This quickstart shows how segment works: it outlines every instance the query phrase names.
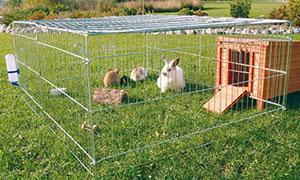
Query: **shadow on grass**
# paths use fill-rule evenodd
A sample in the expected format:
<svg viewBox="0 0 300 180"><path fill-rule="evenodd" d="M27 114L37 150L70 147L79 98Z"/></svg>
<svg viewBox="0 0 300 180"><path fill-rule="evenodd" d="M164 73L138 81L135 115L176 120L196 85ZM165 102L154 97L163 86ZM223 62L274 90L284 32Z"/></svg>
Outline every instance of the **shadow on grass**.
<svg viewBox="0 0 300 180"><path fill-rule="evenodd" d="M290 109L299 109L300 107L300 92L294 92L296 93L292 93L287 96L288 97L287 102L288 100L287 104L287 107Z"/></svg>
<svg viewBox="0 0 300 180"><path fill-rule="evenodd" d="M123 104L128 104L139 103L144 101L144 99L136 97L124 96L124 97L122 101Z"/></svg>
<svg viewBox="0 0 300 180"><path fill-rule="evenodd" d="M201 10L205 11L210 10L215 10L228 9L225 7L203 7Z"/></svg>
<svg viewBox="0 0 300 180"><path fill-rule="evenodd" d="M203 90L207 89L207 91L211 91L215 90L210 88L212 87L206 85L193 83L186 83L186 86L183 92L185 93L197 91Z"/></svg>

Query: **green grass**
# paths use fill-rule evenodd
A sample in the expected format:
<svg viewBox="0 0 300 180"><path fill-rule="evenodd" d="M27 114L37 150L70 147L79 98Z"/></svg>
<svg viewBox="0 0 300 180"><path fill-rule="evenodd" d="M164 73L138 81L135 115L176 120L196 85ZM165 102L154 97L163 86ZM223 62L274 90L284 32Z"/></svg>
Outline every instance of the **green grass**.
<svg viewBox="0 0 300 180"><path fill-rule="evenodd" d="M223 17L224 16L231 16L230 13L230 1L226 1L228 2L205 2L203 10L207 12L209 16ZM252 2L252 4L251 9L249 17L263 17L267 18L270 12L275 8L277 8L284 4L283 3L269 2ZM161 13L163 14L176 14L175 12L171 13L172 12Z"/></svg>
<svg viewBox="0 0 300 180"><path fill-rule="evenodd" d="M138 153L134 153L107 161L103 161L94 168L94 172L98 175L109 177L115 176L122 177L177 177L186 178L190 177L227 178L262 178L295 177L299 176L299 115L299 92L289 96L289 110L282 112L277 112L267 116L255 118L250 121L219 129L168 145L160 146ZM0 177L50 177L58 178L63 176L82 177L89 176L68 151L62 142L64 138L59 138L48 129L47 124L55 130L52 122L48 119L37 117L21 98L26 98L22 92L8 84L5 69L5 63L2 59L1 64L0 119ZM209 98L212 92L180 97L139 106L132 106L93 114L94 121L100 125L101 131L95 137L97 159L111 154L184 134L214 125L248 116L256 112L252 110L226 113L223 117L204 112L200 105ZM23 83L29 82L28 88L47 111L77 140L90 152L91 148L89 135L80 129L80 125L86 117L86 113L65 98L61 97L54 98L48 95L50 86L40 81L32 74L24 79ZM35 53L45 52L44 57L57 63L43 61L44 68L51 67L52 71L42 71L44 76L59 84L67 86L69 93L85 105L85 94L82 76L66 81L60 81L63 70L70 72L69 78L73 75L82 75L82 64L78 63L69 64L67 57L60 57L53 51L48 52L40 50L31 54L25 53L21 55L29 57L30 63L37 62L34 58ZM130 95L134 94L135 100L142 100L155 97L160 94L154 83L156 78L154 77L143 84L139 83L134 87L127 87ZM109 68L106 61L96 61L91 65L92 79L92 87L102 86L99 80L103 75L103 69ZM99 48L107 38L122 46L122 42L144 42L136 40L144 37L135 36L126 41L121 37L114 39L108 37L91 39L91 52ZM0 48L0 57L12 51L11 36L4 34L0 34L1 43ZM168 47L172 44L183 47L186 42L182 40L180 35L173 39L169 39L170 44L164 44ZM197 80L202 81L213 81L213 74L205 74L204 70ZM129 64L122 64L122 69L126 69L138 61L138 56L131 56L128 60ZM182 67L186 69L187 76L192 69L185 62L188 56L182 56ZM164 42L162 37L154 37L152 43L159 42ZM136 50L143 49L143 43L131 47ZM213 48L207 48L206 56L214 54ZM74 43L79 40L73 37L64 42ZM209 143L214 142L206 147L196 147L203 143ZM84 159L84 155L78 151L74 152ZM22 47L30 46L30 42L26 42ZM67 143L70 147L76 150L72 143ZM159 58L159 54L154 54L152 58ZM93 108L100 108L98 104L93 104ZM161 63L157 63L157 68L161 67ZM30 64L34 67L38 67L38 64ZM142 92L145 86L148 91ZM175 95L170 92L166 95ZM161 134L165 132L165 137ZM125 71L121 73L129 73Z"/></svg>

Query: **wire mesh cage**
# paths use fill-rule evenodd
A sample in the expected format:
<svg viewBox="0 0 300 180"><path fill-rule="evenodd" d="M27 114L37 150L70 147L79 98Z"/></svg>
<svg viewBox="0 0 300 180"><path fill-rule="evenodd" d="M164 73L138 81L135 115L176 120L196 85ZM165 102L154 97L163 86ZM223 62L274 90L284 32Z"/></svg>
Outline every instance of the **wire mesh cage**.
<svg viewBox="0 0 300 180"><path fill-rule="evenodd" d="M110 168L120 168L132 163L143 163L177 150L203 144L218 137L208 134L213 130L275 111L285 109L288 90L291 37L289 31L289 22L281 20L216 18L207 17L185 16L142 15L144 16L108 17L92 19L43 20L37 21L17 21L13 23L15 55L20 67L20 87L32 101L37 110L46 116L50 127L65 143L79 161L87 168L89 162Z"/></svg>

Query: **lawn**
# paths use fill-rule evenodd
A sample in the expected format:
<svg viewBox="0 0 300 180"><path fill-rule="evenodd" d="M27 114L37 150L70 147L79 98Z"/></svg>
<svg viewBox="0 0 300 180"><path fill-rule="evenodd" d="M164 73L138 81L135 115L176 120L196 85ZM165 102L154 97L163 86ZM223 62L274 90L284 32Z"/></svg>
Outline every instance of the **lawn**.
<svg viewBox="0 0 300 180"><path fill-rule="evenodd" d="M171 146L161 146L139 153L135 153L99 163L94 170L96 174L108 177L116 176L121 177L180 177L184 178L193 177L225 177L229 178L254 177L294 177L299 176L299 154L296 153L299 148L299 92L289 96L289 110L277 112L272 115L252 119L226 128L222 128L209 132L204 135L194 136L182 142L175 143ZM4 61L1 61L0 122L1 135L0 148L0 175L4 177L58 177L65 176L84 177L89 176L85 170L68 151L62 142L63 140L54 135L47 127L48 124L55 129L49 119L36 116L26 104L22 99L26 97L21 92L7 83ZM138 109L137 106L115 109L114 113L104 112L96 113L92 116L103 125L102 133L95 137L97 157L130 149L135 146L140 146L161 140L170 136L185 134L192 131L218 124L217 120L228 121L242 117L247 117L251 111L240 113L233 112L227 114L223 117L215 118L210 114L198 110L198 104L206 100L213 92L191 95L189 100L183 96L165 101L147 104ZM89 136L79 128L81 121L87 115L70 102L63 99L50 97L48 93L49 85L38 80L32 74L23 81L31 80L28 86L31 93L36 94L39 101L64 127L90 151ZM61 84L61 74L52 73L59 68L62 72L69 69L74 70L74 74L82 72L77 63L67 64L68 57L62 57L58 60L57 53L49 51L44 57L53 57L54 63L45 61L45 68L52 67L53 71L44 71L44 76ZM155 77L142 84L138 84L134 87L127 87L129 91L133 93L136 101L157 97L159 92L154 83ZM85 105L81 89L83 88L81 76L68 80L67 87L72 95ZM99 68L107 66L105 61L96 61L91 67L92 87L100 86L97 79L102 76L103 70ZM1 33L0 57L12 51L11 36ZM132 55L128 61L122 65L123 69L130 68L138 56ZM168 46L172 44L182 46L181 35L174 39L170 39ZM205 70L198 81L209 81L214 74L205 74ZM181 66L192 71L194 70L184 62L187 56L183 56ZM105 41L105 38L91 40L91 44L102 44L101 40ZM188 101L188 105L182 111L175 114L171 111L180 109ZM32 54L24 53L30 60L34 60L34 54L39 52L32 52ZM207 48L203 53L213 54L212 48ZM164 41L154 36L152 43ZM136 91L146 86L149 92ZM158 117L159 113L163 115L155 123L153 117ZM33 91L35 86L40 86L39 92ZM142 43L132 47L142 49ZM96 104L93 104L93 108L103 108ZM134 39L143 38L136 35L128 43ZM108 38L114 41L127 42L117 39ZM157 68L161 67L161 63L156 63ZM100 52L96 52L99 56L105 56ZM159 53L152 56L158 58ZM139 124L141 118L145 121ZM153 131L158 129L158 135ZM163 137L162 132L167 132ZM60 38L59 43L64 42ZM207 142L205 146L200 145ZM66 42L71 42L74 38Z"/></svg>
<svg viewBox="0 0 300 180"><path fill-rule="evenodd" d="M209 16L223 17L224 16L231 16L230 13L230 1L225 2L219 1L221 2L205 2L203 10L207 12ZM277 8L284 4L283 3L271 2L252 2L251 10L250 13L249 17L268 17L269 13L275 8ZM169 12L163 14L177 14L174 12L175 13Z"/></svg>

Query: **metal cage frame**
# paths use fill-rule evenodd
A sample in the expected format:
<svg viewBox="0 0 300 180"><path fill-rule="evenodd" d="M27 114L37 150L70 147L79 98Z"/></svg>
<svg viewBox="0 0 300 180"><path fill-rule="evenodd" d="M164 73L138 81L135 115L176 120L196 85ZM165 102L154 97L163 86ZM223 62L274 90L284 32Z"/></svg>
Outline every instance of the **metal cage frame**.
<svg viewBox="0 0 300 180"><path fill-rule="evenodd" d="M92 173L86 162L90 161L94 165L106 160L184 139L216 129L247 120L286 108L286 101L289 73L291 44L292 38L290 32L273 34L268 34L261 31L253 34L251 28L272 27L276 28L283 26L290 28L290 22L283 20L202 17L194 16L152 15L142 15L140 16L108 17L89 19L73 19L26 21L14 21L13 26L14 47L16 58L21 68L20 89L33 101L32 108L49 118L54 123L48 126L54 131L59 130L64 140L68 142L68 148L77 159L88 171ZM64 123L71 117L84 119L88 119L88 123L93 126L99 117L110 119L106 115L117 109L124 109L129 106L139 112L139 107L143 108L154 102L160 103L166 99L176 103L176 97L182 98L182 104L189 104L187 99L194 95L209 92L213 95L219 93L221 88L225 88L227 98L229 91L233 93L232 87L239 88L243 82L238 79L249 82L263 82L267 84L275 84L278 91L274 92L274 96L266 98L259 96L267 107L262 111L258 111L246 116L242 115L235 120L227 120L221 123L214 122L210 125L188 131L179 136L174 135L139 146L128 145L127 149L122 147L104 157L97 158L98 147L106 145L95 145L95 141L100 141L101 137L91 130L81 143L72 128L68 129ZM190 83L182 93L170 93L166 96L158 93L154 96L143 94L143 100L138 100L138 96L119 106L106 106L96 107L92 101L94 87L99 86L95 79L104 75L105 71L101 66L123 66L123 72L129 74L131 68L138 64L142 64L154 75L159 73L162 64L153 60L163 55L172 58L176 55L184 57L183 67L186 73L186 81ZM273 64L269 60L263 67L260 63L262 56L258 58L257 64L245 64L241 62L223 61L223 67L236 66L230 76L240 76L235 83L215 84L216 80L212 79L213 83L199 82L210 78L204 75L208 73L211 79L222 65L216 67L217 63L222 61L218 58L225 56L217 48L217 37L227 36L237 38L231 42L236 49L244 49L239 45L238 38L254 38L262 46L267 42L274 44L273 52L267 52L274 55L277 63ZM61 107L66 107L75 108L71 115L57 121L57 117L63 116L68 113L64 112L57 116L58 109L52 111L55 103L62 103ZM243 101L244 104L232 111L233 114L253 109L254 100L250 97ZM265 75L251 80L247 80L248 75L244 72L247 67ZM56 89L66 98L62 100L58 98L53 100L47 94L50 88ZM74 92L67 92L59 88L64 84L78 90ZM234 27L248 32L234 31L229 31ZM88 148L81 146L86 141L90 141ZM195 64L190 64L187 59L195 59ZM214 99L214 108L222 107L215 104L219 100ZM142 88L143 84L128 90ZM223 117L211 115L214 120ZM154 90L149 86L149 93ZM273 55L264 58L274 58ZM275 88L270 86L264 85L268 88ZM66 71L61 73L60 68ZM184 42L186 38L190 42ZM214 48L213 52L207 52ZM143 59L141 63L137 59ZM194 77L199 75L199 79ZM142 93L142 89L137 93ZM199 105L199 109L204 107Z"/></svg>

